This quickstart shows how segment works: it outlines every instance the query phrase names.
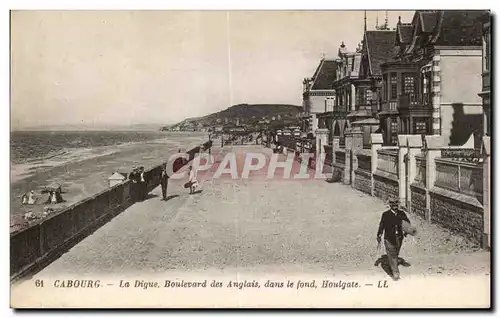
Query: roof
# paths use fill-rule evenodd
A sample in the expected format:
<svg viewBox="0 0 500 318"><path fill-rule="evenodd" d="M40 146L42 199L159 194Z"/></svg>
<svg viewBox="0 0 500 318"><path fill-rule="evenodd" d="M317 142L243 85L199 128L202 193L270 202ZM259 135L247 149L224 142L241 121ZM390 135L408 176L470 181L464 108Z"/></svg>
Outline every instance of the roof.
<svg viewBox="0 0 500 318"><path fill-rule="evenodd" d="M438 12L434 11L435 12L427 12L423 11L425 12L419 12L421 24L422 31L426 33L432 33L438 23L439 16Z"/></svg>
<svg viewBox="0 0 500 318"><path fill-rule="evenodd" d="M399 24L397 27L398 36L400 41L402 44L406 44L411 43L413 35L413 25L409 24Z"/></svg>
<svg viewBox="0 0 500 318"><path fill-rule="evenodd" d="M390 61L393 57L394 50L394 46L396 31L390 30L370 30L365 33L369 62L372 75L380 75L381 73L380 64Z"/></svg>
<svg viewBox="0 0 500 318"><path fill-rule="evenodd" d="M491 13L486 10L470 10L454 11L448 10L446 11L442 11L442 20L439 35L434 45L439 46L482 46L482 35L483 23L481 22L481 18Z"/></svg>
<svg viewBox="0 0 500 318"><path fill-rule="evenodd" d="M331 89L333 88L333 83L336 78L337 64L335 60L330 60L322 59L320 64L317 69L312 79L313 80L313 84L311 88L312 90Z"/></svg>

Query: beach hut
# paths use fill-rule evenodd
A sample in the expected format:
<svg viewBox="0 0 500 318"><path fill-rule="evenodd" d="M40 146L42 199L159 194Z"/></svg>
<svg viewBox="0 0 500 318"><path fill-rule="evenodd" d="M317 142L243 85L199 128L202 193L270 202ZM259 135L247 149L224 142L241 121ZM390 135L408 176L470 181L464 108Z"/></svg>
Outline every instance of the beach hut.
<svg viewBox="0 0 500 318"><path fill-rule="evenodd" d="M108 179L109 187L112 187L123 182L126 178L127 177L123 174L119 172L114 172Z"/></svg>

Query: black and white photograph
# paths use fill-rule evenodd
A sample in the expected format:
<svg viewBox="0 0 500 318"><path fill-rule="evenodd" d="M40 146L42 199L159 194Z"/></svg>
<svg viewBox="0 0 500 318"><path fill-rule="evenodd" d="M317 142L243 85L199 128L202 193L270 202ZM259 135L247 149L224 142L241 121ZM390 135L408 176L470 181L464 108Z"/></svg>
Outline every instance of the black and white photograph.
<svg viewBox="0 0 500 318"><path fill-rule="evenodd" d="M10 224L10 307L15 308L351 308L491 308L492 190L492 127L490 85L492 78L492 12L489 8L465 10L380 10L10 10L10 186Z"/></svg>

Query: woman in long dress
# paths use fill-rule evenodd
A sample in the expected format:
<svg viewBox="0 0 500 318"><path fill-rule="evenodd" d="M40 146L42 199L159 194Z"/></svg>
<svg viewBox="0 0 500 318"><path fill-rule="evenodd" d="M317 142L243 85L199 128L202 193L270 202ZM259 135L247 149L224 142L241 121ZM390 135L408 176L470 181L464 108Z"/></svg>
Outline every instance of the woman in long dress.
<svg viewBox="0 0 500 318"><path fill-rule="evenodd" d="M27 203L30 205L35 204L37 200L37 198L36 198L33 190L32 189L28 195L28 199Z"/></svg>
<svg viewBox="0 0 500 318"><path fill-rule="evenodd" d="M196 190L198 186L198 182L196 179L196 172L193 168L193 166L190 166L189 170L189 179L188 181L190 185L190 194L193 194Z"/></svg>

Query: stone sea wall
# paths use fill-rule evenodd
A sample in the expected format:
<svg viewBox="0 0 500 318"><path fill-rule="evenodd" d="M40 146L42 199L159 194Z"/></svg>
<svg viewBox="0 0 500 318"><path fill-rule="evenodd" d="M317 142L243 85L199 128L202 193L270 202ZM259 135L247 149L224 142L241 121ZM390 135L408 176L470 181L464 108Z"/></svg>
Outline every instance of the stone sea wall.
<svg viewBox="0 0 500 318"><path fill-rule="evenodd" d="M10 264L11 280L15 280L41 269L57 258L63 253L134 203L131 196L132 181L128 180L74 204L38 222L27 228L12 232L10 236ZM145 176L148 181L147 187L148 193L159 185L161 169L161 164L145 172ZM195 155L200 151L200 145L190 150L186 153L189 159L183 161L183 166L194 159ZM205 150L211 148L213 142L209 141L201 145Z"/></svg>

